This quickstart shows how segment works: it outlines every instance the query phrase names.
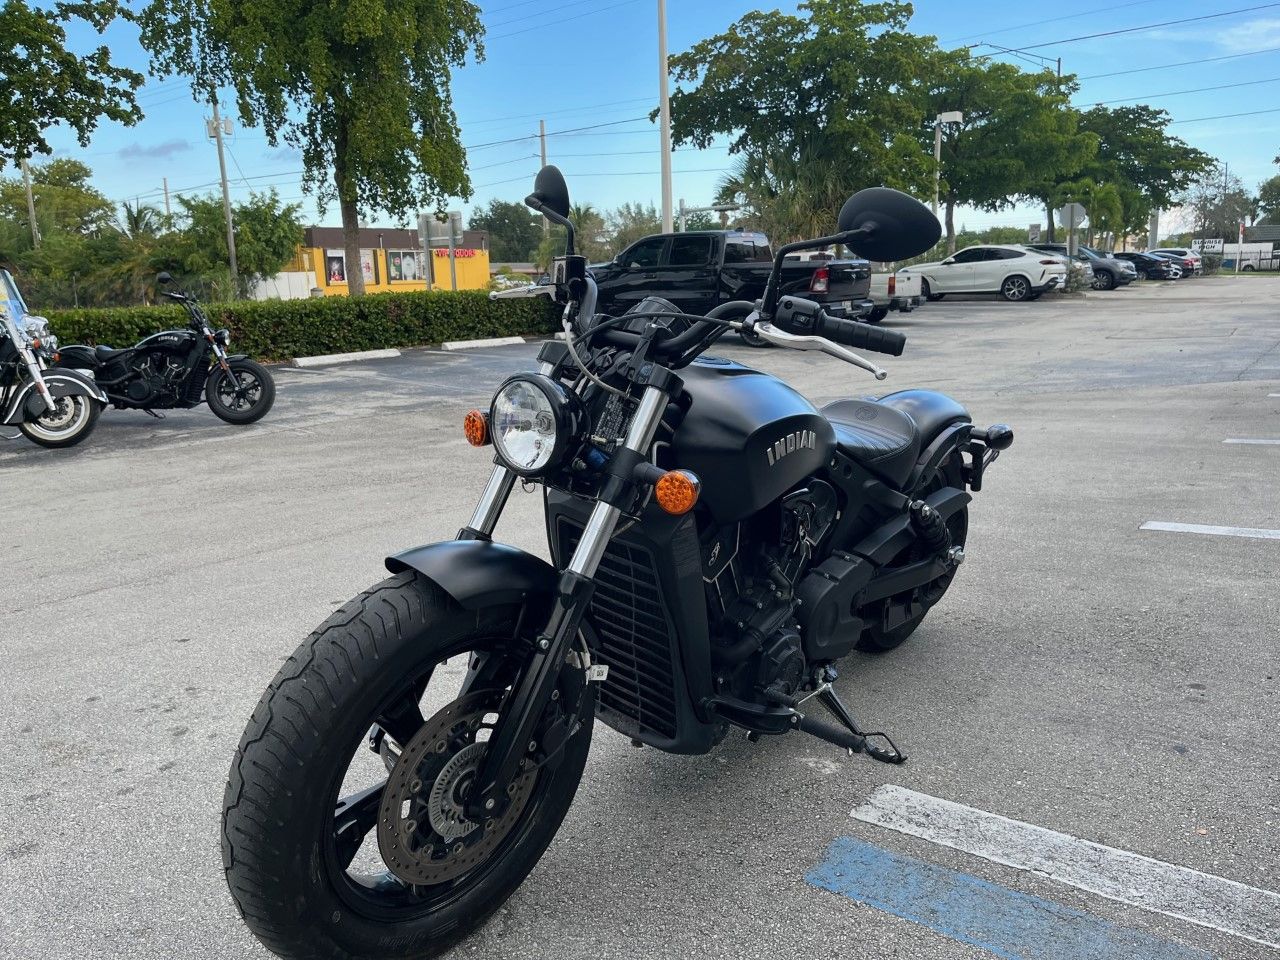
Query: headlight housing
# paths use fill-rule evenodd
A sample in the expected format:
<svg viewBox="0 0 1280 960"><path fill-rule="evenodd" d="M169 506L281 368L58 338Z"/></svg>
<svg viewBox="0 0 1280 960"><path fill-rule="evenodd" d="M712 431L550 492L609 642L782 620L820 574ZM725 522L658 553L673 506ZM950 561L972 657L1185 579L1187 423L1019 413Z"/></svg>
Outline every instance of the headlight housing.
<svg viewBox="0 0 1280 960"><path fill-rule="evenodd" d="M230 336L230 332L228 328L223 328L216 331L214 337L216 343L225 348L229 345Z"/></svg>
<svg viewBox="0 0 1280 960"><path fill-rule="evenodd" d="M540 477L561 467L566 455L580 438L585 417L580 398L555 381L541 374L523 374L510 377L497 391L491 405L489 428L496 451L502 462L519 475L526 477Z"/></svg>

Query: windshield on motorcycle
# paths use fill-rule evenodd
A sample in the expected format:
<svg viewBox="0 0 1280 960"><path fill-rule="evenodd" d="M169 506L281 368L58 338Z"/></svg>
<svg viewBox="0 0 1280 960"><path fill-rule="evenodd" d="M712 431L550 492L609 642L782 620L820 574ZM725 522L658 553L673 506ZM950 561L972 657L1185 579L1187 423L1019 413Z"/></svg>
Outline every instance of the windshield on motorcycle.
<svg viewBox="0 0 1280 960"><path fill-rule="evenodd" d="M4 331L20 345L26 338L19 335L21 319L27 314L27 307L17 286L8 270L0 269L0 314L4 319Z"/></svg>

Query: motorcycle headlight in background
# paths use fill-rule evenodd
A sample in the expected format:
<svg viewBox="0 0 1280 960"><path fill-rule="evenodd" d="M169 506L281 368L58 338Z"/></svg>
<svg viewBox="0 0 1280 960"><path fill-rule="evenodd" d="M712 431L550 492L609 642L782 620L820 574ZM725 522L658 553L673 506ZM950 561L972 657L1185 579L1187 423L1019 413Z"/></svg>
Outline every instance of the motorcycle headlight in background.
<svg viewBox="0 0 1280 960"><path fill-rule="evenodd" d="M580 437L585 418L579 397L553 380L540 374L520 374L509 379L498 389L491 406L489 428L496 451L504 464L521 476L530 477L540 476L559 467L574 442Z"/></svg>
<svg viewBox="0 0 1280 960"><path fill-rule="evenodd" d="M229 346L230 334L229 329L223 328L216 331L214 336L215 342L225 348Z"/></svg>

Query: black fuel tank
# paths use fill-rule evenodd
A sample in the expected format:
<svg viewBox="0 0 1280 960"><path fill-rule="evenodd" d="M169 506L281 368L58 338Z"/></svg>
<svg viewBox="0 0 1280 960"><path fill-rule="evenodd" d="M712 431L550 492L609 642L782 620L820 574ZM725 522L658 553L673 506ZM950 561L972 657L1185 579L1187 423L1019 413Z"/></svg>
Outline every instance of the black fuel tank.
<svg viewBox="0 0 1280 960"><path fill-rule="evenodd" d="M196 339L196 334L190 330L177 329L158 332L148 336L137 344L137 348L147 350L154 350L158 348L165 352L184 355L190 350L191 346Z"/></svg>
<svg viewBox="0 0 1280 960"><path fill-rule="evenodd" d="M757 512L824 465L834 453L835 441L832 427L807 399L777 378L729 360L708 357L697 360L681 372L690 408L675 434L672 445L673 465L692 470L704 483L700 499L718 523L736 522Z"/></svg>

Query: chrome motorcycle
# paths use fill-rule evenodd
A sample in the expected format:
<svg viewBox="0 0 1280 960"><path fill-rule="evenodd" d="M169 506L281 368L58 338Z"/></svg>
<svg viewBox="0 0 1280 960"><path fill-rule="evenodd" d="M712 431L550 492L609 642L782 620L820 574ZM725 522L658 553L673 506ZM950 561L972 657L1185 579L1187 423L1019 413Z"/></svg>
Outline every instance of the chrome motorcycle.
<svg viewBox="0 0 1280 960"><path fill-rule="evenodd" d="M0 268L0 424L16 426L22 435L39 445L51 448L63 448L77 445L89 436L107 402L106 395L89 376L73 370L49 370L51 355L58 345L45 318L31 314L11 274Z"/></svg>
<svg viewBox="0 0 1280 960"><path fill-rule="evenodd" d="M826 315L818 303L777 292L783 258L799 250L842 243L871 260L898 261L933 247L941 229L927 207L883 187L861 191L843 205L835 235L783 246L762 301L727 303L699 318L654 298L621 317L595 314L596 287L575 247L567 186L555 167L545 167L525 203L568 231L568 249L552 270L566 337L542 346L537 372L514 374L499 387L489 408L466 413L463 430L471 445L494 451L494 467L475 511L454 540L411 549L385 561L391 576L335 612L288 660L257 705L232 764L223 812L223 861L230 890L247 925L270 950L288 958L417 958L437 956L483 923L517 888L553 839L579 787L596 718L640 743L673 753L706 754L735 727L754 737L800 732L892 764L906 759L886 735L865 731L835 693L836 663L856 648L883 653L906 640L953 582L967 545L967 508L989 465L1014 439L1008 426L976 427L963 405L937 392L910 389L875 399L845 399L819 409L776 377L705 353L726 332L745 332L783 348L817 351L884 378L886 373L849 347L899 355L906 339L896 332ZM492 538L516 482L542 486L552 564Z"/></svg>

